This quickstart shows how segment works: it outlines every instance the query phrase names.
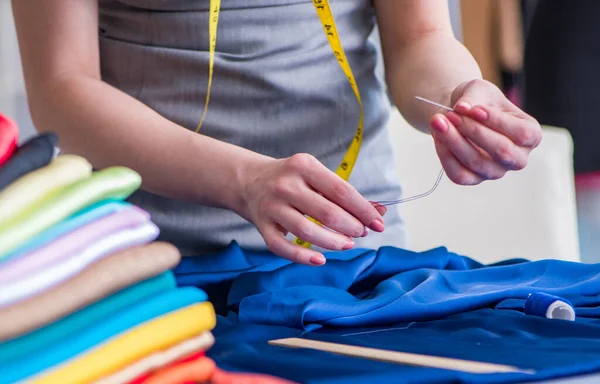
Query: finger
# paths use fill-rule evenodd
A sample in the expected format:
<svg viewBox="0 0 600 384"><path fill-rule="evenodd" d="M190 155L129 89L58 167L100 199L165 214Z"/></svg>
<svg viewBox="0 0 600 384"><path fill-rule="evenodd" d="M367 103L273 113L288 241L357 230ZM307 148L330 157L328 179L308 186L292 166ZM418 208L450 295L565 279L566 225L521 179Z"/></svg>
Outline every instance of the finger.
<svg viewBox="0 0 600 384"><path fill-rule="evenodd" d="M320 247L330 250L350 250L354 245L353 240L347 236L333 231L323 227L308 219L301 213L291 207L287 207L280 210L280 212L274 220L282 227L300 239Z"/></svg>
<svg viewBox="0 0 600 384"><path fill-rule="evenodd" d="M436 151L443 165L446 174L450 180L459 185L476 185L481 183L484 179L477 174L469 170L461 164L445 145L437 141L435 143Z"/></svg>
<svg viewBox="0 0 600 384"><path fill-rule="evenodd" d="M507 137L516 144L523 147L535 148L540 144L542 137L542 131L540 126L536 120L529 116L521 112L515 107L514 107L517 114L504 111L499 108L490 106L478 105L469 110L468 116L475 120Z"/></svg>
<svg viewBox="0 0 600 384"><path fill-rule="evenodd" d="M519 170L524 168L527 164L529 151L519 147L507 137L496 131L485 126L470 118L461 116L453 112L449 112L446 117L463 137L464 137L491 156L494 160L502 165L502 167L508 170Z"/></svg>
<svg viewBox="0 0 600 384"><path fill-rule="evenodd" d="M359 220L343 209L319 194L307 187L297 189L289 199L290 203L299 211L316 219L324 225L329 228L347 236L356 238L362 236L365 230L365 226Z"/></svg>
<svg viewBox="0 0 600 384"><path fill-rule="evenodd" d="M364 225L377 232L383 232L385 228L383 218L379 212L353 187L338 176L319 163L319 166L313 166L307 169L311 170L305 173L308 185L323 194L323 196L342 208L355 217Z"/></svg>
<svg viewBox="0 0 600 384"><path fill-rule="evenodd" d="M380 204L378 202L370 201L370 202L377 210L382 217L387 213L387 207Z"/></svg>
<svg viewBox="0 0 600 384"><path fill-rule="evenodd" d="M507 172L504 168L476 148L464 137L460 133L445 116L438 114L432 120L433 135L436 140L445 145L448 149L463 166L485 179L497 179L502 177Z"/></svg>
<svg viewBox="0 0 600 384"><path fill-rule="evenodd" d="M325 257L319 252L294 244L284 237L283 235L274 224L268 224L258 228L265 241L268 249L276 255L296 263L308 265L319 266L324 265L326 261Z"/></svg>

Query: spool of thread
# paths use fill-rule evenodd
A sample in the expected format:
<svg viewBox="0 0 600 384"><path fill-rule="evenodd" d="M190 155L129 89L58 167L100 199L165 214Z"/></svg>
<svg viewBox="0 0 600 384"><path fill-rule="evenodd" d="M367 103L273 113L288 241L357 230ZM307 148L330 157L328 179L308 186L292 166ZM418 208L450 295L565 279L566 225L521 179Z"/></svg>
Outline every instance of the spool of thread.
<svg viewBox="0 0 600 384"><path fill-rule="evenodd" d="M550 319L557 319L571 321L575 321L575 310L573 306L569 301L557 296L554 296L549 294L538 292L529 295L525 303L524 308L525 314L543 317Z"/></svg>

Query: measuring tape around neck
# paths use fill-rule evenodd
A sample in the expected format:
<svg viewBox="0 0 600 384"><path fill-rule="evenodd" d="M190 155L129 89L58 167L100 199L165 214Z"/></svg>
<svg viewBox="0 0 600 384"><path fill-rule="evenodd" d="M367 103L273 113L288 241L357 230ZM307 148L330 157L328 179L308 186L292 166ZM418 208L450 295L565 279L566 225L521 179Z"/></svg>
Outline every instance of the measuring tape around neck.
<svg viewBox="0 0 600 384"><path fill-rule="evenodd" d="M363 105L361 99L359 90L353 73L343 49L331 8L328 0L313 0L313 4L315 8L335 57L347 78L359 105L359 120L357 129L352 141L341 162L335 173L347 182L356 163L362 142L363 136L363 124L364 120ZM214 67L214 59L216 47L217 31L221 0L210 0L209 40L210 38L209 53L209 74L206 99L203 113L200 121L196 129L196 133L198 133L204 121L208 107ZM293 241L298 245L308 248L312 245L301 239L297 238ZM321 224L317 220L310 218L314 223Z"/></svg>

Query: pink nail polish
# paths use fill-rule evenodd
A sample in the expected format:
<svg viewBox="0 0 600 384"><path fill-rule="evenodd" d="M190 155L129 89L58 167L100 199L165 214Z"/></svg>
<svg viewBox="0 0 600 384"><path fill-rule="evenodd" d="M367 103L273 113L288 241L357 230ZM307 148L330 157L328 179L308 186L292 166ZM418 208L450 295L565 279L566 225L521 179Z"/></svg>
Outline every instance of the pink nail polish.
<svg viewBox="0 0 600 384"><path fill-rule="evenodd" d="M309 258L310 263L314 265L320 266L325 264L326 262L326 260L324 256L322 255L314 255Z"/></svg>
<svg viewBox="0 0 600 384"><path fill-rule="evenodd" d="M385 229L384 223L379 220L373 220L369 225L368 227L377 232L383 232Z"/></svg>
<svg viewBox="0 0 600 384"><path fill-rule="evenodd" d="M342 249L343 250L349 250L353 248L354 246L354 242L351 240L350 240L346 242Z"/></svg>
<svg viewBox="0 0 600 384"><path fill-rule="evenodd" d="M447 132L448 128L449 128L445 120L442 116L437 116L432 119L431 124L432 128L437 131L441 133L443 133Z"/></svg>
<svg viewBox="0 0 600 384"><path fill-rule="evenodd" d="M455 109L460 110L458 111L468 112L472 107L470 104L464 101L461 101L456 104Z"/></svg>
<svg viewBox="0 0 600 384"><path fill-rule="evenodd" d="M470 112L470 116L477 120L482 122L488 119L489 116L487 112L483 109L479 107L474 107Z"/></svg>
<svg viewBox="0 0 600 384"><path fill-rule="evenodd" d="M461 126L463 120L462 119L459 115L453 112L449 112L446 114L446 118L457 128Z"/></svg>

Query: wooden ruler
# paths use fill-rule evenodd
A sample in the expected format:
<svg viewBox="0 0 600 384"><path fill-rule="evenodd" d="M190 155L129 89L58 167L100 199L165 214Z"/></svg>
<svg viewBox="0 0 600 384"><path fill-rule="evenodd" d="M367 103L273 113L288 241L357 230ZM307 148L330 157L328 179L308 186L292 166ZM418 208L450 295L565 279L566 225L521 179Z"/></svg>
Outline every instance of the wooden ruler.
<svg viewBox="0 0 600 384"><path fill-rule="evenodd" d="M481 362L442 357L401 352L356 346L298 338L288 338L268 341L269 345L292 348L305 348L333 353L335 354L368 359L385 362L450 370L481 374L498 373L517 373L534 374L536 371L528 370L524 370L513 366Z"/></svg>

